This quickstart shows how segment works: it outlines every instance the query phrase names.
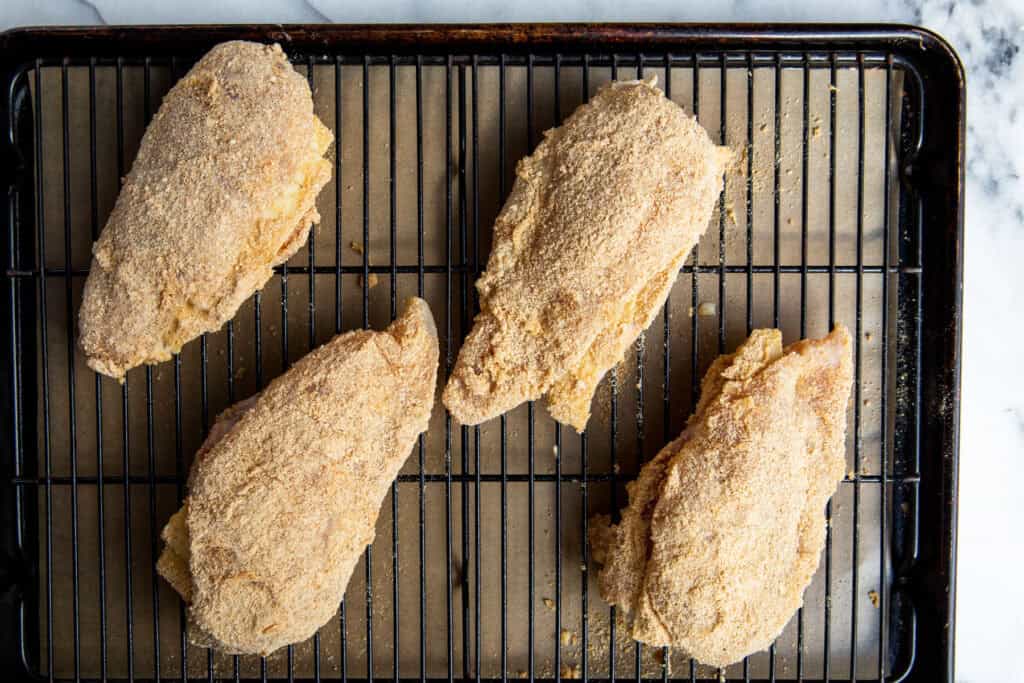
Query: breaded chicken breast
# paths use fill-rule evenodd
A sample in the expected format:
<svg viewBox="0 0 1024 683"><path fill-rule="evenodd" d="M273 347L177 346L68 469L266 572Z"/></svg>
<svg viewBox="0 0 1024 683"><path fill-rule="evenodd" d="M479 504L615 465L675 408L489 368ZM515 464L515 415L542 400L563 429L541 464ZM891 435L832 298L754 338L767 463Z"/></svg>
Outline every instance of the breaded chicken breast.
<svg viewBox="0 0 1024 683"><path fill-rule="evenodd" d="M340 336L304 357L257 396L224 412L193 462L187 499L162 532L166 545L157 569L187 602L191 640L230 653L269 654L280 647L309 638L335 614L351 574L365 547L373 541L380 505L420 433L426 430L433 405L439 356L436 329L426 302L413 298L396 321L383 332L357 330Z"/></svg>
<svg viewBox="0 0 1024 683"><path fill-rule="evenodd" d="M294 70L279 46L236 41L215 46L170 90L145 133L137 155L102 234L93 247L93 258L79 315L80 345L92 369L120 380L131 367L167 360L191 339L222 326L248 297L267 282L274 266L287 260L305 241L312 224L320 219L315 207L316 196L331 176L331 163L324 157L334 137L315 115L308 82Z"/></svg>
<svg viewBox="0 0 1024 683"><path fill-rule="evenodd" d="M840 326L823 339L801 341L783 348L779 330L755 330L735 354L718 357L703 379L701 401L683 433L643 467L637 480L628 486L629 502L616 526L605 517L595 519L591 535L595 560L604 565L597 576L602 597L629 613L633 638L651 645L677 647L704 664L723 667L770 645L802 603L802 595L816 571L825 539L824 507L844 475L846 412L852 385L851 341L847 330Z"/></svg>
<svg viewBox="0 0 1024 683"><path fill-rule="evenodd" d="M495 223L493 245L487 267L477 284L481 309L461 350L443 396L446 407L463 424L477 424L546 393L551 416L582 431L589 417L591 398L600 380L656 315L688 254L708 225L711 211L721 191L729 150L715 146L698 122L665 96L651 81L615 82L603 88L559 127L549 131L531 156L519 161L515 185Z"/></svg>

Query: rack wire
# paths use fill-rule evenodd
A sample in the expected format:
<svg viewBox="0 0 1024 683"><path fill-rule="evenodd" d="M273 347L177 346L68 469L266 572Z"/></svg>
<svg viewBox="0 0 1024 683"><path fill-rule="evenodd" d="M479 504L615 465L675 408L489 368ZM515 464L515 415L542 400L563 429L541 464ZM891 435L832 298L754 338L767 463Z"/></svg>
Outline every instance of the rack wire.
<svg viewBox="0 0 1024 683"><path fill-rule="evenodd" d="M5 390L9 395L13 548L25 565L15 614L17 659L30 677L57 680L475 679L898 680L921 669L915 657L923 608L913 586L930 580L919 572L923 484L932 481L922 460L926 353L924 204L904 170L923 146L925 75L898 48L701 50L533 47L444 53L387 49L384 39L373 51L338 44L291 51L296 68L308 77L319 116L337 135L334 177L318 201L323 220L303 249L221 330L190 344L169 363L132 371L122 386L88 372L75 348L75 316L94 241L156 105L201 51L129 50L117 55L54 52L11 67L8 108L12 145L24 163L13 174L6 254ZM385 326L405 295L426 297L442 330L442 377L446 377L477 307L474 284L489 251L491 223L514 179L514 163L604 82L653 75L669 96L696 115L714 138L739 150L718 210L655 322L602 384L585 434L563 429L532 403L479 427L456 426L440 404L383 506L376 540L357 569L336 618L310 640L267 658L222 656L187 643L183 606L155 572L160 529L182 498L190 458L220 410L258 390L300 356L347 328ZM827 510L827 548L804 605L772 648L721 671L631 642L597 593L587 541L588 516L617 511L639 467L680 431L698 396L702 370L756 327L780 327L787 341L822 334L840 320L855 334L855 381L850 411L847 476Z"/></svg>

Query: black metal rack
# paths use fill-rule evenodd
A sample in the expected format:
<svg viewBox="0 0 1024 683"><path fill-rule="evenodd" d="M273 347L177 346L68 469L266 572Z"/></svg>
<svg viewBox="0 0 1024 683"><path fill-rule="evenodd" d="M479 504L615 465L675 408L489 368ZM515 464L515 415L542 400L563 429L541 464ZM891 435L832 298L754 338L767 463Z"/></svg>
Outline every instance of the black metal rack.
<svg viewBox="0 0 1024 683"><path fill-rule="evenodd" d="M1 35L4 202L3 418L3 549L0 656L8 675L18 680L293 679L467 679L528 677L777 680L952 680L956 478L962 261L963 73L955 54L935 35L909 26L524 26L193 27L16 30ZM592 92L597 71L612 79L642 76L648 69L662 72L667 93L687 87L696 114L707 96L706 72L717 78L718 135L727 139L729 78L745 86L746 167L739 176L745 232L728 228L726 200L648 336L661 338L662 354L648 353L642 339L624 362L629 382L612 372L586 435L564 433L531 405L486 427L456 428L441 408L386 502L378 536L338 615L305 650L292 646L278 659L216 658L186 642L181 607L161 588L153 566L161 524L182 495L189 456L218 410L243 397L334 332L395 315L400 292L434 295L447 372L475 310L473 283L487 256L489 218L510 186L512 163L540 137L538 80L554 85L543 105L554 124ZM824 287L827 324L845 318L857 338L856 386L851 409L852 469L841 490L852 507L848 557L836 560L831 520L821 576L823 633L810 637L811 603L793 619L791 643L718 673L697 666L649 667L662 653L616 643L614 613L606 618L608 649L594 652L596 614L607 612L588 581L587 516L617 509L637 466L677 433L698 396L700 372L716 354L728 350L739 333L770 323L805 337L817 326L807 302ZM194 342L168 365L133 371L122 387L85 372L74 346L76 302L88 265L88 254L142 131L125 112L134 107L147 123L163 90L212 44L235 38L280 41L313 86L333 80L334 101L317 100L340 139L333 185L334 232L321 231L223 331ZM870 91L884 98L885 138L877 258L865 256L866 98ZM795 261L784 254L785 191L783 75L801 74L796 143L799 178ZM819 73L827 86L827 213L814 233L812 83ZM849 134L838 120L839 76L856 82L856 160L848 178L836 165ZM762 72L772 81L767 164L755 154L755 81ZM870 648L858 645L865 564L857 553L870 557L879 617ZM350 145L361 161L361 188L346 186L343 178ZM487 169L481 120L495 118L495 163ZM571 611L582 647L570 654L560 641ZM517 550L516 501L526 504L525 559ZM719 304L712 327L696 313L704 291ZM434 86L443 88L443 122L424 109ZM513 145L511 102L520 103L526 126ZM836 609L840 569L853 599L848 611ZM552 546L550 580L535 568L544 542ZM347 111L358 113L362 134L345 142ZM862 452L868 427L879 431L877 459ZM864 395L880 396L877 424L868 425ZM877 534L861 533L869 501L878 514ZM854 197L855 219L844 224L838 194ZM362 94L353 105L342 101L350 71ZM279 357L269 308L280 305ZM400 617L414 600L412 643ZM252 343L255 376L238 373ZM515 606L516 582L525 568L524 605ZM878 364L878 387L869 386L866 358ZM755 239L755 213L768 215L767 231ZM371 293L374 275L387 280L387 297ZM493 75L497 106L490 106L483 82ZM347 196L362 196L352 229ZM363 242L357 260L345 248L354 234ZM374 128L377 104L386 107L387 126ZM432 575L431 555L443 555L443 576ZM432 176L428 157L442 153L442 168ZM58 173L43 166L50 153L61 159ZM880 341L868 351L867 329L880 331ZM327 640L337 637L337 659L329 659ZM549 468L541 444L556 454ZM493 514L501 530L483 529ZM849 652L832 652L840 638Z"/></svg>

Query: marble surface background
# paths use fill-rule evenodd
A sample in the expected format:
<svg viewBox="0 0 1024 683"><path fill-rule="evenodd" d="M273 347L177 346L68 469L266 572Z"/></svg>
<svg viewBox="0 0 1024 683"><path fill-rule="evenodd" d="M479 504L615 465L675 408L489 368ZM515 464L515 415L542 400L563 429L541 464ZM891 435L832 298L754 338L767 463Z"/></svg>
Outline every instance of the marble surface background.
<svg viewBox="0 0 1024 683"><path fill-rule="evenodd" d="M1024 3L1011 0L859 0L789 0L773 3L733 0L712 3L693 0L641 0L632 4L608 0L547 2L492 0L447 3L442 0L377 0L368 4L339 0L179 0L154 3L127 0L6 0L0 3L0 28L46 24L86 24L283 22L662 21L886 21L915 23L935 30L953 42L968 70L968 119L966 265L965 284L957 616L957 679L963 681L1024 681L1024 536L1020 524L1024 506L1019 492L1024 478L1024 360L1016 344L1024 335L1024 267L1024 180Z"/></svg>

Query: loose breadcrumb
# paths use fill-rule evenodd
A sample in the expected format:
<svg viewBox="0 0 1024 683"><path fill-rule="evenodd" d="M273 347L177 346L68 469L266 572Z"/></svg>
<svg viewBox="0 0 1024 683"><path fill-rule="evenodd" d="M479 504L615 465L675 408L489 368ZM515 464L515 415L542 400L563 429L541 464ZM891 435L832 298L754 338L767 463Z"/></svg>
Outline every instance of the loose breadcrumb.
<svg viewBox="0 0 1024 683"><path fill-rule="evenodd" d="M560 669L561 677L565 679L579 679L581 676L581 670L578 664L562 664Z"/></svg>

